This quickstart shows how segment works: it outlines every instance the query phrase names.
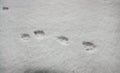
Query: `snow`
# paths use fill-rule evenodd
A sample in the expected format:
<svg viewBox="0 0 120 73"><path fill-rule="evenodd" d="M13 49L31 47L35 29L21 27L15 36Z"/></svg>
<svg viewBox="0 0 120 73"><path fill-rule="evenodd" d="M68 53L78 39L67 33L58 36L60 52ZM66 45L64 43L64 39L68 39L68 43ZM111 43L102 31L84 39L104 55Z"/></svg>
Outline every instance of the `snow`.
<svg viewBox="0 0 120 73"><path fill-rule="evenodd" d="M111 71L116 71L116 73L119 73L119 58L120 60L119 51L119 29L117 29L119 25L119 21L117 19L114 15L116 15L111 6L110 7L111 2L107 2L107 4L102 0L94 1L96 0L90 0L92 1L86 0L33 0L1 0L0 7L0 42L1 40L0 47L1 45L0 52L0 72L3 73L23 73L24 70L28 68L34 66L32 67L50 68L62 70L66 72L67 72L69 69L71 73L74 72L78 73L83 72L93 72L98 73L102 72L109 73L114 73ZM82 45L83 41L90 42L94 44L95 46L96 47L88 45ZM67 38L67 40L57 37L63 36ZM43 32L38 32L36 33L34 32L39 30ZM96 71L93 70L95 69Z"/></svg>

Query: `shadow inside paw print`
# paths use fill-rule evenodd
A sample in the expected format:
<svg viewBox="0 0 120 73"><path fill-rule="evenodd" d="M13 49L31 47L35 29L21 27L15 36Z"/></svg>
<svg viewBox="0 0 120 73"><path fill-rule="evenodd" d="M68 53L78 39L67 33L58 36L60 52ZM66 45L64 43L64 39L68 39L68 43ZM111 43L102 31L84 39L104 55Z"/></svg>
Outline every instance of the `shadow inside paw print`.
<svg viewBox="0 0 120 73"><path fill-rule="evenodd" d="M21 35L21 39L25 41L30 39L31 38L30 34L26 33L22 33Z"/></svg>
<svg viewBox="0 0 120 73"><path fill-rule="evenodd" d="M57 39L56 40L60 43L64 45L69 45L70 43L70 41L68 37L61 35L56 37Z"/></svg>
<svg viewBox="0 0 120 73"><path fill-rule="evenodd" d="M96 46L94 43L87 41L83 41L82 44L84 46L86 51L91 51L95 50Z"/></svg>
<svg viewBox="0 0 120 73"><path fill-rule="evenodd" d="M45 32L42 30L35 30L34 33L34 35L41 35L41 36L45 35Z"/></svg>
<svg viewBox="0 0 120 73"><path fill-rule="evenodd" d="M68 37L64 36L58 36L57 39L59 39L61 41L69 41Z"/></svg>
<svg viewBox="0 0 120 73"><path fill-rule="evenodd" d="M38 39L44 39L46 34L45 31L41 30L34 30L33 32L35 37Z"/></svg>

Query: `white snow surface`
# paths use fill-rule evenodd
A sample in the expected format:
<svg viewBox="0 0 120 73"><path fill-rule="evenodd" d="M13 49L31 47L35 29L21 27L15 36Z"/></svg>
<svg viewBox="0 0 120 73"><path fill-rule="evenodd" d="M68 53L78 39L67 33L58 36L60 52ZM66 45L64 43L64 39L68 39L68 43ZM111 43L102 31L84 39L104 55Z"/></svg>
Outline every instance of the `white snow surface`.
<svg viewBox="0 0 120 73"><path fill-rule="evenodd" d="M120 69L119 71L120 65L120 45L119 47L120 42L119 38L120 34L119 21L119 3L120 1L114 0L116 1L110 0L0 0L0 73L24 73L24 69L25 70L29 68L52 68L56 70L61 70L66 73L120 73ZM91 50L87 51L85 46L81 43L84 41L89 41L95 44L97 46L95 47L88 46L87 48L94 48ZM45 35L42 34L36 35L34 33L35 30L43 30L45 33ZM66 37L70 40L67 41L65 40L62 41L56 37L61 35ZM8 10L2 9L4 7L8 7L9 9ZM24 34L29 34L26 36L21 36Z"/></svg>

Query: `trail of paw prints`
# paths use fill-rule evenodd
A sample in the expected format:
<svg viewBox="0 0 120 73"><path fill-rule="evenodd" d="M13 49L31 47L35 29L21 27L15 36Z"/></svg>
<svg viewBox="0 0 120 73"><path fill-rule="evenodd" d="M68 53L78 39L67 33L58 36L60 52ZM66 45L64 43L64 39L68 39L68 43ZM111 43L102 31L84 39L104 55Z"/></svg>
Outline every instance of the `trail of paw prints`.
<svg viewBox="0 0 120 73"><path fill-rule="evenodd" d="M80 44L83 46L80 46L84 48L82 49L87 53L94 53L96 50L97 46L94 42L85 40L86 41L80 41ZM71 41L73 40L68 37L63 35L58 35L60 36L56 36L56 40L62 45L69 46L67 45L71 45L75 46L71 43L73 43L76 44L74 43L79 44L74 41Z"/></svg>
<svg viewBox="0 0 120 73"><path fill-rule="evenodd" d="M60 34L55 34L55 36L53 35L46 36L46 34L44 30L35 30L32 32L33 34L32 38L31 35L28 33L22 33L21 35L21 39L24 41L28 41L32 39L33 38L34 38L41 41L41 40L48 39L53 39L54 37L55 41L56 41L60 44L66 46L73 45L74 46L72 43L76 44L75 43L77 44L79 43L83 46L80 46L84 48L83 49L85 52L92 53L96 51L97 46L94 42L85 40L86 41L79 41L81 42L76 43L75 41L71 41L73 40L68 37L68 36ZM78 45L78 46L79 46L80 45Z"/></svg>
<svg viewBox="0 0 120 73"><path fill-rule="evenodd" d="M34 30L30 33L22 33L20 34L20 38L24 41L28 41L34 38L38 40L42 40L46 38L47 38L46 34L44 30L40 30L36 29L38 30Z"/></svg>

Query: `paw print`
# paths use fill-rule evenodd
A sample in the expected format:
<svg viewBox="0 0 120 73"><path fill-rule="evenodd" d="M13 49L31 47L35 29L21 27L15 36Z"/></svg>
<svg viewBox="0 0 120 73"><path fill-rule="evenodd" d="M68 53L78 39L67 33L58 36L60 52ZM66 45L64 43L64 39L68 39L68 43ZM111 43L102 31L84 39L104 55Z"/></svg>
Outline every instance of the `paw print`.
<svg viewBox="0 0 120 73"><path fill-rule="evenodd" d="M83 49L87 52L94 52L96 47L96 46L93 42L87 41L83 41L82 44L83 45L85 49Z"/></svg>
<svg viewBox="0 0 120 73"><path fill-rule="evenodd" d="M27 41L30 40L31 37L30 34L26 33L22 33L21 35L20 33L20 37L23 41Z"/></svg>
<svg viewBox="0 0 120 73"><path fill-rule="evenodd" d="M70 40L69 37L62 35L58 35L60 36L56 36L56 42L57 40L60 44L65 45L69 45L70 44Z"/></svg>
<svg viewBox="0 0 120 73"><path fill-rule="evenodd" d="M45 31L41 30L34 30L33 33L36 39L43 40L46 36L46 35Z"/></svg>

